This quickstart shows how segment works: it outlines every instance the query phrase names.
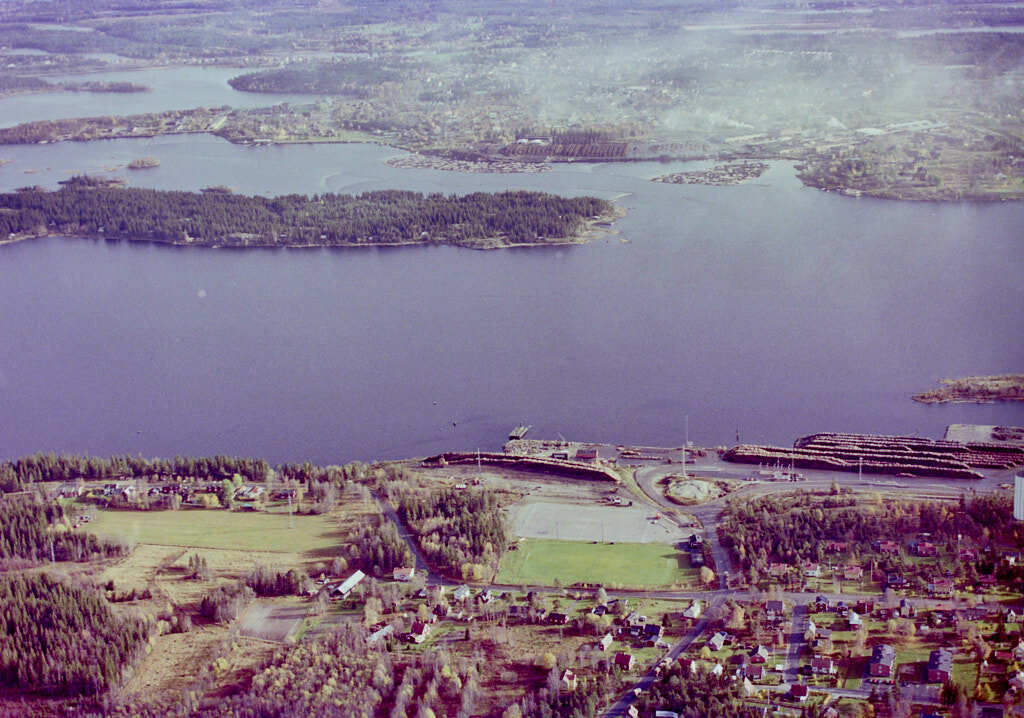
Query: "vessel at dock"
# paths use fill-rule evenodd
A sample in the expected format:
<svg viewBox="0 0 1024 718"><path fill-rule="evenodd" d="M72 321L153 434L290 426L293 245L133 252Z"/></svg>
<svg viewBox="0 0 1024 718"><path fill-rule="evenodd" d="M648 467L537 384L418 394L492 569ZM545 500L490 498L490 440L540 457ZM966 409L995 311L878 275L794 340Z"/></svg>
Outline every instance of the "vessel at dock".
<svg viewBox="0 0 1024 718"><path fill-rule="evenodd" d="M530 425L520 424L511 430L508 436L508 440L516 440L523 439L528 432L533 427Z"/></svg>

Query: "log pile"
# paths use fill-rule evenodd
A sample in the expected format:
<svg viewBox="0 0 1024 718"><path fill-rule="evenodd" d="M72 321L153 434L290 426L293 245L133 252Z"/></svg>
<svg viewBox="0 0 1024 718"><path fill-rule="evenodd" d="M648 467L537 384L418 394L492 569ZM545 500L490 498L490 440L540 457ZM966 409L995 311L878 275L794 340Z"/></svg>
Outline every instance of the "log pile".
<svg viewBox="0 0 1024 718"><path fill-rule="evenodd" d="M1024 448L981 442L964 443L916 437L833 433L820 433L802 437L795 442L793 448L746 445L735 446L722 456L726 460L741 463L790 465L801 468L847 471L861 470L865 473L916 476L931 476L964 479L980 479L984 477L977 469L1009 469L1024 464Z"/></svg>

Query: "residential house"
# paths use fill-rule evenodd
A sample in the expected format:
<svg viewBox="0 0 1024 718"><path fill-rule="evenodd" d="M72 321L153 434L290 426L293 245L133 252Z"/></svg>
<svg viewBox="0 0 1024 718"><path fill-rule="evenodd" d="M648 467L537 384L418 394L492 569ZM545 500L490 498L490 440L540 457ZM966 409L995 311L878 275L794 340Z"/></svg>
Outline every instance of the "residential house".
<svg viewBox="0 0 1024 718"><path fill-rule="evenodd" d="M661 625L654 623L649 623L644 627L642 636L645 643L649 645L655 645L663 636L663 629Z"/></svg>
<svg viewBox="0 0 1024 718"><path fill-rule="evenodd" d="M707 644L711 651L720 651L724 646L728 638L728 634L724 632L719 631L708 640Z"/></svg>
<svg viewBox="0 0 1024 718"><path fill-rule="evenodd" d="M571 669L566 668L563 672L560 678L561 687L566 690L571 691L575 691L577 686L577 677Z"/></svg>
<svg viewBox="0 0 1024 718"><path fill-rule="evenodd" d="M899 616L905 618L912 618L916 616L916 608L906 599L901 599L899 605Z"/></svg>
<svg viewBox="0 0 1024 718"><path fill-rule="evenodd" d="M453 600L458 601L464 601L469 598L470 594L470 590L468 586L462 585L454 589L452 596Z"/></svg>
<svg viewBox="0 0 1024 718"><path fill-rule="evenodd" d="M679 714L677 712L665 710L657 710L654 714L654 718L679 718Z"/></svg>
<svg viewBox="0 0 1024 718"><path fill-rule="evenodd" d="M1020 662L1024 661L1024 640L1020 640L1017 644L1012 650L1013 655L1014 659Z"/></svg>
<svg viewBox="0 0 1024 718"><path fill-rule="evenodd" d="M409 640L414 643L419 644L423 642L429 634L430 630L429 624L418 621L413 623L410 631L408 635Z"/></svg>
<svg viewBox="0 0 1024 718"><path fill-rule="evenodd" d="M611 633L607 633L597 642L597 646L600 651L606 651L610 647L613 642L613 637Z"/></svg>
<svg viewBox="0 0 1024 718"><path fill-rule="evenodd" d="M763 680L765 664L757 663L749 663L744 668L744 676L749 679L754 680Z"/></svg>
<svg viewBox="0 0 1024 718"><path fill-rule="evenodd" d="M784 578L788 575L791 567L787 564L779 563L770 564L768 573L773 578L779 579Z"/></svg>
<svg viewBox="0 0 1024 718"><path fill-rule="evenodd" d="M953 656L951 650L942 647L941 649L933 650L929 655L927 667L927 682L932 683L944 683L951 679L953 664Z"/></svg>
<svg viewBox="0 0 1024 718"><path fill-rule="evenodd" d="M864 571L863 566L853 565L844 566L843 577L846 580L855 581L859 581L863 579Z"/></svg>
<svg viewBox="0 0 1024 718"><path fill-rule="evenodd" d="M829 540L825 544L825 552L829 554L842 553L848 550L848 543L844 541Z"/></svg>
<svg viewBox="0 0 1024 718"><path fill-rule="evenodd" d="M819 563L807 561L802 564L802 572L805 577L820 578L821 576L821 568Z"/></svg>
<svg viewBox="0 0 1024 718"><path fill-rule="evenodd" d="M1019 670L1016 674L1009 678L1008 683L1009 688L1019 694L1024 692L1024 671Z"/></svg>
<svg viewBox="0 0 1024 718"><path fill-rule="evenodd" d="M569 617L567 614L551 611L547 617L547 622L551 624L560 625L566 625L569 621Z"/></svg>
<svg viewBox="0 0 1024 718"><path fill-rule="evenodd" d="M770 652L768 648L762 645L757 645L749 654L750 663L757 664L764 664L770 656Z"/></svg>
<svg viewBox="0 0 1024 718"><path fill-rule="evenodd" d="M878 543L878 547L877 550L882 553L893 555L897 555L900 549L899 544L891 540L886 540Z"/></svg>
<svg viewBox="0 0 1024 718"><path fill-rule="evenodd" d="M679 656L678 661L683 674L695 674L697 671L697 664L693 659L681 656Z"/></svg>
<svg viewBox="0 0 1024 718"><path fill-rule="evenodd" d="M864 615L871 614L874 609L874 602L868 598L863 600L859 600L855 605L855 611L863 616Z"/></svg>
<svg viewBox="0 0 1024 718"><path fill-rule="evenodd" d="M895 651L893 646L889 644L882 644L874 646L872 650L868 671L870 676L883 677L891 677L893 670L893 666L895 658Z"/></svg>
<svg viewBox="0 0 1024 718"><path fill-rule="evenodd" d="M791 685L790 692L791 698L799 702L805 702L808 697L808 686L805 684L796 683Z"/></svg>
<svg viewBox="0 0 1024 718"><path fill-rule="evenodd" d="M634 664L634 658L632 654L623 652L619 652L614 656L613 665L625 671L632 671Z"/></svg>
<svg viewBox="0 0 1024 718"><path fill-rule="evenodd" d="M913 546L915 555L922 557L936 557L938 552L936 544L926 541L919 541Z"/></svg>
<svg viewBox="0 0 1024 718"><path fill-rule="evenodd" d="M702 609L702 605L700 600L695 600L683 613L683 618L694 620L698 619L700 617Z"/></svg>
<svg viewBox="0 0 1024 718"><path fill-rule="evenodd" d="M891 589L901 589L905 587L908 581L900 574L892 573L894 574L888 574L886 578L886 586Z"/></svg>
<svg viewBox="0 0 1024 718"><path fill-rule="evenodd" d="M408 582L412 580L415 574L415 567L400 567L393 570L393 579L396 581Z"/></svg>
<svg viewBox="0 0 1024 718"><path fill-rule="evenodd" d="M829 611L831 606L829 599L820 595L816 596L814 604L814 609L816 613L823 613Z"/></svg>
<svg viewBox="0 0 1024 718"><path fill-rule="evenodd" d="M935 595L948 596L952 595L954 588L954 584L952 579L947 577L940 577L932 580L928 585L928 590L931 595Z"/></svg>
<svg viewBox="0 0 1024 718"><path fill-rule="evenodd" d="M724 666L720 663L716 662L714 666L710 669L710 673L716 677L720 677L724 672Z"/></svg>
<svg viewBox="0 0 1024 718"><path fill-rule="evenodd" d="M494 600L494 592L490 589L486 589L478 594L476 597L476 602L483 604L487 604Z"/></svg>
<svg viewBox="0 0 1024 718"><path fill-rule="evenodd" d="M848 624L849 630L856 630L863 626L863 620L858 612L850 610L848 616Z"/></svg>
<svg viewBox="0 0 1024 718"><path fill-rule="evenodd" d="M749 697L756 693L757 689L751 681L750 679L745 677L743 681L743 691L745 696Z"/></svg>
<svg viewBox="0 0 1024 718"><path fill-rule="evenodd" d="M815 656L812 660L811 665L812 673L820 675L830 675L836 673L836 667L831 657L825 656Z"/></svg>
<svg viewBox="0 0 1024 718"><path fill-rule="evenodd" d="M975 561L977 558L977 553L974 549L967 547L962 547L959 552L959 558L964 561Z"/></svg>

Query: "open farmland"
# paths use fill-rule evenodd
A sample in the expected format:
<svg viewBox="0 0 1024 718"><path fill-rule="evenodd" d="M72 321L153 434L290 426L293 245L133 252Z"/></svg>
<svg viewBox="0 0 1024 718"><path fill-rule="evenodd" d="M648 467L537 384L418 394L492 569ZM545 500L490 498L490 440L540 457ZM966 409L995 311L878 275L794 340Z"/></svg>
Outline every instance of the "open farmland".
<svg viewBox="0 0 1024 718"><path fill-rule="evenodd" d="M562 502L527 500L509 507L509 516L513 534L528 538L547 538L586 541L605 541L643 543L673 543L683 538L674 524L663 518L654 519L658 512L647 506L620 507L591 504L567 504Z"/></svg>
<svg viewBox="0 0 1024 718"><path fill-rule="evenodd" d="M125 538L136 543L188 547L194 547L323 555L345 538L336 521L327 515L290 517L283 513L229 512L221 510L183 510L175 511L98 511L90 529L101 536Z"/></svg>
<svg viewBox="0 0 1024 718"><path fill-rule="evenodd" d="M609 587L652 587L697 584L696 571L690 568L687 556L664 544L619 543L611 544L539 539L524 539L518 543L518 549L507 553L501 563L497 579L499 583L539 585L569 585L579 582L599 583Z"/></svg>

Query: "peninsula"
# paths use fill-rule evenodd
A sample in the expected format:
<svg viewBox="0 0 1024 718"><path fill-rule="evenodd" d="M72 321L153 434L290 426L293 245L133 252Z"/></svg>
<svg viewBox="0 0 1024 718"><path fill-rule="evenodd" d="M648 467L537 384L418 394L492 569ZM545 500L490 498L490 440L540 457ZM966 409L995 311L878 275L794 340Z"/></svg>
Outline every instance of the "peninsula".
<svg viewBox="0 0 1024 718"><path fill-rule="evenodd" d="M990 403L996 401L1024 401L1024 374L1006 374L1002 375L975 376L957 379L944 379L940 381L941 387L927 392L915 394L912 398L916 401L929 404L942 403Z"/></svg>
<svg viewBox="0 0 1024 718"><path fill-rule="evenodd" d="M515 191L458 196L391 190L369 192L357 196L328 194L310 196L292 195L270 198L219 192L180 192L110 186L110 181L80 175L66 182L60 190L50 192L36 187L0 196L0 236L10 241L52 235L64 235L213 247L335 247L442 243L482 249L516 246L538 246L585 242L623 213L608 201L592 197L565 198L538 192Z"/></svg>

